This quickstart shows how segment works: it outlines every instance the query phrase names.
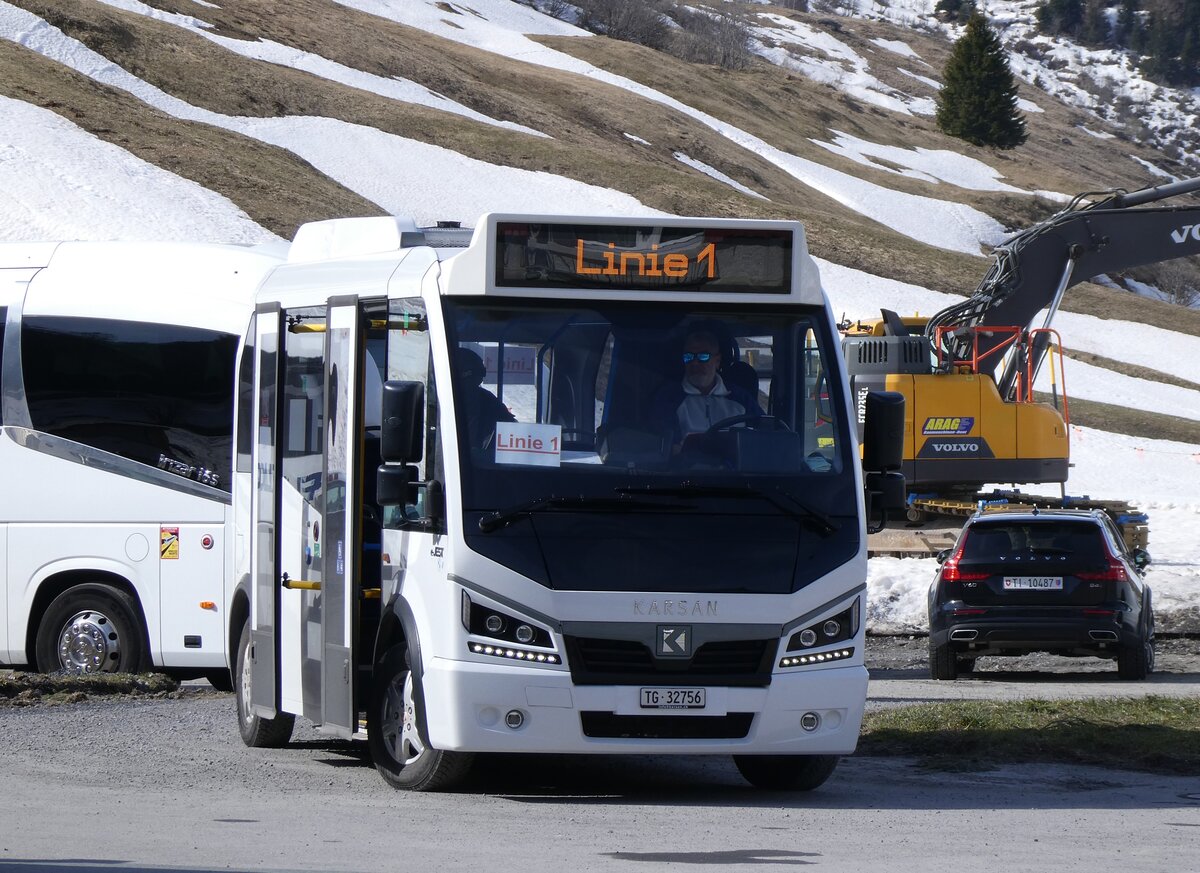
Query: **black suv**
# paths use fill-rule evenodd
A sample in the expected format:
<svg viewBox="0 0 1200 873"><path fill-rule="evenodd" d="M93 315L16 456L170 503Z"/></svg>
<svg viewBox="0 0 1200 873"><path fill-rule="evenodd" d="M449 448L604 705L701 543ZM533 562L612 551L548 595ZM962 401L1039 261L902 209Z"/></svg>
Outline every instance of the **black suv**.
<svg viewBox="0 0 1200 873"><path fill-rule="evenodd" d="M967 521L953 548L938 554L940 567L928 594L930 675L939 680L951 680L973 670L976 658L983 655L1019 655L1037 652L1116 659L1121 679L1143 680L1154 667L1154 626L1150 589L1141 578L1151 558L1143 548L1128 549L1115 523L1101 510L1032 510L1028 511L979 511Z"/></svg>

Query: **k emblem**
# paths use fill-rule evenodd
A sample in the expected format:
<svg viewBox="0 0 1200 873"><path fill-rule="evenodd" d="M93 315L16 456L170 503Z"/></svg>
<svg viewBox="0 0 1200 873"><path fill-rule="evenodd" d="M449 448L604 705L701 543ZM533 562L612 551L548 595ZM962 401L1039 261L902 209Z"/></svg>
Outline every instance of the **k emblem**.
<svg viewBox="0 0 1200 873"><path fill-rule="evenodd" d="M692 652L692 626L660 625L657 628L657 642L656 654L663 657L689 657Z"/></svg>

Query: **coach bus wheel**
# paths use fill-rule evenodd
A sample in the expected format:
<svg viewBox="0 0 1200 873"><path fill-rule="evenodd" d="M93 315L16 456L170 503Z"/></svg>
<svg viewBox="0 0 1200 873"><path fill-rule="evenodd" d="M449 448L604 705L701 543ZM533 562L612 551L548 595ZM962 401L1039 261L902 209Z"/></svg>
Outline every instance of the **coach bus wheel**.
<svg viewBox="0 0 1200 873"><path fill-rule="evenodd" d="M281 713L272 719L255 714L251 705L251 682L252 664L250 656L251 634L248 620L242 627L233 677L239 732L243 741L247 746L259 748L280 748L290 740L294 727L295 715Z"/></svg>
<svg viewBox="0 0 1200 873"><path fill-rule="evenodd" d="M834 771L839 759L836 755L757 756L751 755L734 755L733 759L737 768L745 779L756 788L770 790L812 790L822 785Z"/></svg>
<svg viewBox="0 0 1200 873"><path fill-rule="evenodd" d="M81 674L108 672L136 673L149 668L143 631L137 610L129 596L122 591L103 584L89 583L70 588L54 599L41 620L36 636L35 649L37 666L40 672L63 672Z"/></svg>
<svg viewBox="0 0 1200 873"><path fill-rule="evenodd" d="M372 758L382 777L394 788L419 791L437 791L451 788L465 778L473 761L473 754L433 749L423 738L424 704L420 690L414 681L404 646L396 646L389 650L376 668L368 712L368 742Z"/></svg>

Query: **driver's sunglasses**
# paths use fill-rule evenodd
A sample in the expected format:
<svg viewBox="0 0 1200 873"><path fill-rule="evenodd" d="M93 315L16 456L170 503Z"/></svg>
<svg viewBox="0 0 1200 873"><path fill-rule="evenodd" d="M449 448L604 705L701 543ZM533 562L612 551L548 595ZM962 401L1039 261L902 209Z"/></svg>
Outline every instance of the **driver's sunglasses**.
<svg viewBox="0 0 1200 873"><path fill-rule="evenodd" d="M706 363L715 356L715 353L703 352L696 353L686 352L682 354L682 359L683 363L688 364L695 360Z"/></svg>

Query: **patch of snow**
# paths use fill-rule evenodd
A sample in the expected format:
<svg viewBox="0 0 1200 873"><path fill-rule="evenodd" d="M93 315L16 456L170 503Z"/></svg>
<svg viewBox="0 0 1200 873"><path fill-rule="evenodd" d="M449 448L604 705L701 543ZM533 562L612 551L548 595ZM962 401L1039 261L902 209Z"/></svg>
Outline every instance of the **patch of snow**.
<svg viewBox="0 0 1200 873"><path fill-rule="evenodd" d="M417 83L397 77L384 77L361 71L308 52L267 40L250 41L233 39L212 33L210 24L191 17L163 11L134 0L99 0L104 4L178 26L198 34L238 55L298 70L400 102L423 106L462 116L471 120L536 136L549 138L547 134L515 123L492 118L433 92Z"/></svg>
<svg viewBox="0 0 1200 873"><path fill-rule="evenodd" d="M765 196L749 188L716 169L704 163L689 157L685 154L677 151L673 155L675 159L735 189L742 193L761 200L769 200Z"/></svg>
<svg viewBox="0 0 1200 873"><path fill-rule="evenodd" d="M870 142L836 130L831 130L835 142L828 143L813 139L809 140L825 149L865 165L937 184L942 181L967 189L981 191L999 191L1011 193L1028 193L1023 190L999 181L1001 173L981 161L949 150L917 148L909 149ZM903 171L871 161L872 156L907 169Z"/></svg>

